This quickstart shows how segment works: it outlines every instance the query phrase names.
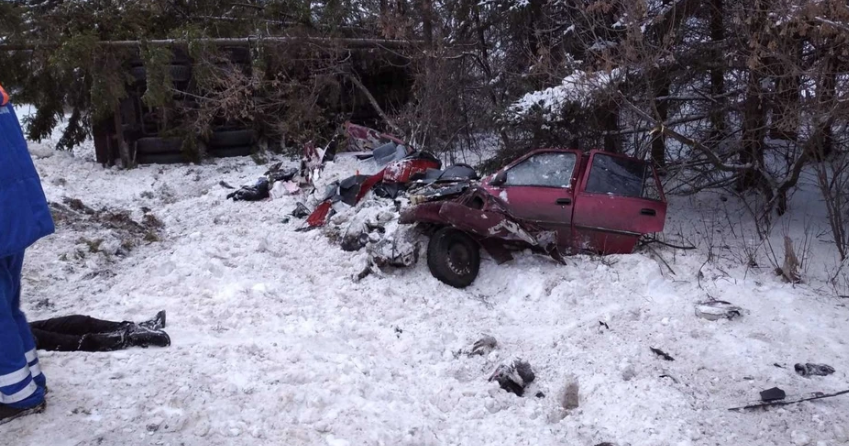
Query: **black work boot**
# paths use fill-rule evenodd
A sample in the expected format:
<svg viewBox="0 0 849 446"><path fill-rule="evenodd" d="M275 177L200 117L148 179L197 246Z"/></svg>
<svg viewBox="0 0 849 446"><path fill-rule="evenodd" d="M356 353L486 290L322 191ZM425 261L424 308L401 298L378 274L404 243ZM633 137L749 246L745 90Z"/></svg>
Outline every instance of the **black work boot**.
<svg viewBox="0 0 849 446"><path fill-rule="evenodd" d="M141 326L137 326L128 330L128 346L136 346L145 348L149 346L167 347L171 343L170 338L167 333L161 330L157 330L146 328Z"/></svg>
<svg viewBox="0 0 849 446"><path fill-rule="evenodd" d="M38 405L31 408L14 408L0 404L0 426L15 419L28 415L43 412L46 407L46 403L43 402Z"/></svg>
<svg viewBox="0 0 849 446"><path fill-rule="evenodd" d="M158 330L165 328L166 324L166 314L165 310L161 310L163 311L158 312L155 317L151 320L139 323L138 325L145 328L149 329Z"/></svg>

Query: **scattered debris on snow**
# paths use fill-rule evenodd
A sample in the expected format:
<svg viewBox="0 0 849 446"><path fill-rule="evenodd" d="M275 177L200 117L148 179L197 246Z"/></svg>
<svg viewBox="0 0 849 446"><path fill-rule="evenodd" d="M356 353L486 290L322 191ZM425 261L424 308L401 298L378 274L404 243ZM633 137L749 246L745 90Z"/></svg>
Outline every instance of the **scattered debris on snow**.
<svg viewBox="0 0 849 446"><path fill-rule="evenodd" d="M494 337L489 335L482 336L482 338L475 342L469 355L476 355L485 356L494 350L497 346L497 342Z"/></svg>
<svg viewBox="0 0 849 446"><path fill-rule="evenodd" d="M823 364L806 363L804 364L798 363L793 367L798 375L806 377L815 376L826 376L831 374L835 372L835 369L829 365Z"/></svg>
<svg viewBox="0 0 849 446"><path fill-rule="evenodd" d="M298 202L294 210L289 214L296 218L306 218L312 212L302 203Z"/></svg>
<svg viewBox="0 0 849 446"><path fill-rule="evenodd" d="M702 302L696 305L695 312L696 316L697 316L710 321L716 321L722 319L732 320L743 315L743 309L726 301L718 300L713 300Z"/></svg>
<svg viewBox="0 0 849 446"><path fill-rule="evenodd" d="M131 211L103 207L98 211L86 205L80 200L65 197L62 203L50 201L49 206L57 227L63 231L73 231L78 234L74 248L71 252L66 251L60 255L60 260L84 259L93 254L103 254L107 262L111 256L124 256L138 246L160 240L160 234L164 225L154 214L143 211L141 222L134 220Z"/></svg>
<svg viewBox="0 0 849 446"><path fill-rule="evenodd" d="M778 400L785 399L786 395L785 391L777 387L774 387L760 392L761 400L765 402Z"/></svg>
<svg viewBox="0 0 849 446"><path fill-rule="evenodd" d="M651 351L663 359L667 361L674 361L673 357L667 353L659 349L652 347L651 346Z"/></svg>
<svg viewBox="0 0 849 446"><path fill-rule="evenodd" d="M846 370L845 327L847 308L809 284L819 279L812 268L797 287L734 259L734 238L714 214L712 197L672 197L670 230L708 223L716 243L730 245L706 265L704 246L669 257L678 279L661 274L655 261L643 254L616 256L603 265L595 256L577 256L564 265L519 251L514 262L499 266L491 259L483 259L480 279L463 292L444 285L430 275L424 262L354 283L349 278L364 266L368 247L346 254L320 231L295 232L301 221L280 222L300 203L312 210L310 192L247 204L229 201L219 182L247 184L266 170L248 158L221 159L203 166L146 166L126 171L106 169L63 151L36 161L49 200L68 206L61 197L77 197L92 209L128 210L131 219L144 227L145 209L164 225L155 232L160 242L142 243L108 273L95 262L80 261L69 271L57 257L73 248L80 238L94 240L114 230L76 210L54 236L43 239L27 251L22 304L29 317L39 319L77 312L122 320L164 307L172 318L174 341L168 355L140 349L101 355L42 355L41 366L52 385L46 412L4 425L4 434L22 444L128 444L245 445L282 444L302 446L328 443L410 445L459 444L477 446L517 442L544 446L566 444L697 445L714 442L762 446L794 443L838 445L848 442L849 397L757 412L756 418L724 410L764 388L819 384L822 392L804 395L811 400L844 394L841 371L810 381L771 365L809 356L812 346L839 371ZM546 391L550 398L517 398L486 379L508 344L534 365L535 379L524 395ZM692 323L693 302L681 298L705 293L729 297L747 311L745 324ZM581 405L566 417L555 390L565 367L580 381ZM478 339L483 332L498 338L499 348L487 355L454 357L446 345ZM324 168L319 182L343 178L368 164L340 155ZM662 363L644 349L648 343L677 353L675 363ZM828 252L815 247L803 256L810 265L826 263ZM672 365L681 385L657 379L664 364ZM615 328L603 336L587 331L600 320ZM801 401L791 395L778 403Z"/></svg>
<svg viewBox="0 0 849 446"><path fill-rule="evenodd" d="M570 376L568 379L566 384L559 393L559 401L560 405L564 410L569 411L573 410L579 407L580 401L580 396L579 385L576 377Z"/></svg>
<svg viewBox="0 0 849 446"><path fill-rule="evenodd" d="M279 197L283 195L283 190L286 190L288 194L296 193L299 189L298 184L291 181L298 173L298 168L282 168L282 163L277 163L268 170L265 174L250 185L244 185L239 189L227 195L227 198L236 201L257 201L266 199L272 196L272 191L276 191L273 196ZM222 181L220 184L225 188L232 189L232 186Z"/></svg>
<svg viewBox="0 0 849 446"><path fill-rule="evenodd" d="M523 396L527 386L535 380L535 375L529 363L522 360L518 359L510 364L503 364L499 365L490 377L488 381L497 381L501 388L518 396Z"/></svg>
<svg viewBox="0 0 849 446"><path fill-rule="evenodd" d="M783 406L795 404L803 402L831 398L843 395L849 394L849 389L831 393L817 392L808 393L791 397L787 397L786 393L782 389L775 387L761 392L761 402L752 402L744 406L736 407L728 409L729 411L744 410L748 409L765 408L771 406Z"/></svg>

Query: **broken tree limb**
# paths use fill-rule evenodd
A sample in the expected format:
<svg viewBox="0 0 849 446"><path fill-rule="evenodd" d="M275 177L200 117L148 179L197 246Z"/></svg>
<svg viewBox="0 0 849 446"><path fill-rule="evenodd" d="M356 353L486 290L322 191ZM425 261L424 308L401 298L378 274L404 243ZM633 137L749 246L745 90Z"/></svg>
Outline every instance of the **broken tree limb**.
<svg viewBox="0 0 849 446"><path fill-rule="evenodd" d="M776 179L759 163L728 164L712 150L703 144L693 139L687 137L671 129L667 125L640 109L626 98L620 90L619 94L623 102L633 111L656 126L650 133L661 133L695 149L706 155L717 170L741 174L747 171L753 171L758 173L766 184L762 188L768 201L765 207L771 211L776 202L780 204L779 208L782 214L786 205L784 197L786 193L796 182L807 159L804 154L797 160L790 178L779 186Z"/></svg>
<svg viewBox="0 0 849 446"><path fill-rule="evenodd" d="M675 249L690 250L697 249L696 246L681 246L662 241L654 237L644 239L641 243L641 246L646 246L655 243Z"/></svg>
<svg viewBox="0 0 849 446"><path fill-rule="evenodd" d="M841 30L845 32L849 32L849 28L846 24L835 22L836 21L826 19L822 17L815 17L814 20L821 23L834 27Z"/></svg>
<svg viewBox="0 0 849 446"><path fill-rule="evenodd" d="M381 118L396 134L401 135L404 133L385 113L375 98L364 84L354 75L348 73L344 73L344 76L356 86L366 97L372 106Z"/></svg>
<svg viewBox="0 0 849 446"><path fill-rule="evenodd" d="M817 392L806 394L791 399L783 400L764 401L750 404L745 406L731 408L727 409L730 411L760 408L771 406L782 406L815 400L834 397L846 394L849 394L849 389L841 391L827 394L822 392Z"/></svg>
<svg viewBox="0 0 849 446"><path fill-rule="evenodd" d="M645 112L625 98L624 94L620 92L623 102L634 112L651 123L655 126L651 133L659 132L684 144L692 147L700 151L710 159L717 169L729 172L739 172L754 167L750 164L727 164L712 150L703 144L697 141L687 137L675 131Z"/></svg>
<svg viewBox="0 0 849 446"><path fill-rule="evenodd" d="M648 245L644 245L646 249L648 249L650 253L651 254L658 259L663 263L672 275L676 275L675 271L674 271L665 259L650 246Z"/></svg>

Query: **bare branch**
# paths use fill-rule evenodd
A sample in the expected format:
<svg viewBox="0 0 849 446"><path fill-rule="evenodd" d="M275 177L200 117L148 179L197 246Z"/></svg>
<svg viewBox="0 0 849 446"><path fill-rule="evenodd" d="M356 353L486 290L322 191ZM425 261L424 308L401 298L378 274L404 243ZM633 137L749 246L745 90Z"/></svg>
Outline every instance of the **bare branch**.
<svg viewBox="0 0 849 446"><path fill-rule="evenodd" d="M400 135L404 133L385 113L375 98L364 84L354 75L348 73L344 73L344 76L356 86L366 97L372 106L384 122L395 132Z"/></svg>

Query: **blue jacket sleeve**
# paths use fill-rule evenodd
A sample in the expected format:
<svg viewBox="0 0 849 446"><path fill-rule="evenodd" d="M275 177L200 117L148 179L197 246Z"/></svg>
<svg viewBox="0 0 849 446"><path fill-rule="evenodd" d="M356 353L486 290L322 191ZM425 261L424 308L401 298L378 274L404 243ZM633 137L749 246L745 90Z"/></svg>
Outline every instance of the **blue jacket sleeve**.
<svg viewBox="0 0 849 446"><path fill-rule="evenodd" d="M17 117L11 103L0 106L0 257L6 257L23 251L37 240L54 232L55 228L39 178L31 158Z"/></svg>

